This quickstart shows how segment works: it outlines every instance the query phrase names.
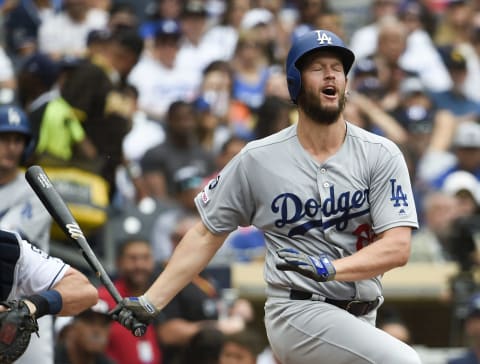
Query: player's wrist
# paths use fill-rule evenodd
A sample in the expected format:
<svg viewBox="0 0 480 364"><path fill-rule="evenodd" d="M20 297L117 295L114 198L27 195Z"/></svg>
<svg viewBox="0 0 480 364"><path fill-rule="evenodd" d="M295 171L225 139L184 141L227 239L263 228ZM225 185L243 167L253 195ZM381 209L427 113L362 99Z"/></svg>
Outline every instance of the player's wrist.
<svg viewBox="0 0 480 364"><path fill-rule="evenodd" d="M31 314L38 318L47 315L54 315L58 314L61 310L63 305L63 300L61 295L58 291L54 290L48 290L37 294L28 296L23 298L24 302L26 303L29 308Z"/></svg>
<svg viewBox="0 0 480 364"><path fill-rule="evenodd" d="M315 268L316 266L317 273L322 279L322 281L331 281L335 279L336 271L336 270L331 259L325 254L321 254L317 259L316 257Z"/></svg>

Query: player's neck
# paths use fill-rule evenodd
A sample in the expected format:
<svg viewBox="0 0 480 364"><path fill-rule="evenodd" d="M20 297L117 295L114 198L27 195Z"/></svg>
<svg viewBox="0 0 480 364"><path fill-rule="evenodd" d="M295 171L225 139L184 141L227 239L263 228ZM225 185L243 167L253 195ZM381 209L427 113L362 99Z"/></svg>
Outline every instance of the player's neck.
<svg viewBox="0 0 480 364"><path fill-rule="evenodd" d="M345 139L346 131L346 123L342 116L335 123L328 125L322 125L314 122L308 119L301 119L298 124L297 129L297 133L300 143L309 154L316 160L320 162L323 162L338 151L341 147Z"/></svg>

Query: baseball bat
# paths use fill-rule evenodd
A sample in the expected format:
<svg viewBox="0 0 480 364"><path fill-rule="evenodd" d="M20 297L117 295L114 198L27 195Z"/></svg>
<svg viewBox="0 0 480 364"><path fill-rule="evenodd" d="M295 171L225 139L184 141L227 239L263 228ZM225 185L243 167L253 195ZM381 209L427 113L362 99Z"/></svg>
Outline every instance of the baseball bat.
<svg viewBox="0 0 480 364"><path fill-rule="evenodd" d="M100 280L118 304L123 299L90 246L84 235L82 230L63 199L55 188L44 170L39 165L35 165L28 168L25 175L27 181L50 214L63 231L67 237L74 241L80 249L84 257ZM146 325L140 322L135 322L132 329L132 333L137 337L145 334L146 330Z"/></svg>

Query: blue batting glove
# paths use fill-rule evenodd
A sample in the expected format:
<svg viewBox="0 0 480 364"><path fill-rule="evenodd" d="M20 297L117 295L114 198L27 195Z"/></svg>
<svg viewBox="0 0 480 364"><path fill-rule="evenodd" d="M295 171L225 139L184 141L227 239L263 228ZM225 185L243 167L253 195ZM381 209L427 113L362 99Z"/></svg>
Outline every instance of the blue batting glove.
<svg viewBox="0 0 480 364"><path fill-rule="evenodd" d="M282 259L282 262L276 264L277 269L284 271L294 271L299 273L316 281L321 282L329 281L335 278L336 271L331 260L327 255L323 254L317 257L308 255L298 251L298 250L291 248L285 248L277 250L278 257Z"/></svg>

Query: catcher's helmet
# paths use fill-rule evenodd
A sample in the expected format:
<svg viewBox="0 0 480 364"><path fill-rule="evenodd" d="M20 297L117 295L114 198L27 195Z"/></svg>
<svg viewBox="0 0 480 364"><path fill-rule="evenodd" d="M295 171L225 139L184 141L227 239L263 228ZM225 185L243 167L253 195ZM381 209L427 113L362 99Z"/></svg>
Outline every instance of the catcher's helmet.
<svg viewBox="0 0 480 364"><path fill-rule="evenodd" d="M26 138L25 148L22 157L22 162L33 152L34 146L34 141L33 139L29 121L26 115L21 108L13 105L4 105L0 107L0 133L18 133L23 134Z"/></svg>
<svg viewBox="0 0 480 364"><path fill-rule="evenodd" d="M286 64L286 73L289 93L292 100L295 104L301 88L301 76L300 71L297 66L298 61L308 53L315 50L322 49L329 50L338 53L342 61L345 74L347 74L353 64L355 57L352 51L346 47L343 41L335 34L326 30L312 30L295 39L288 54Z"/></svg>

